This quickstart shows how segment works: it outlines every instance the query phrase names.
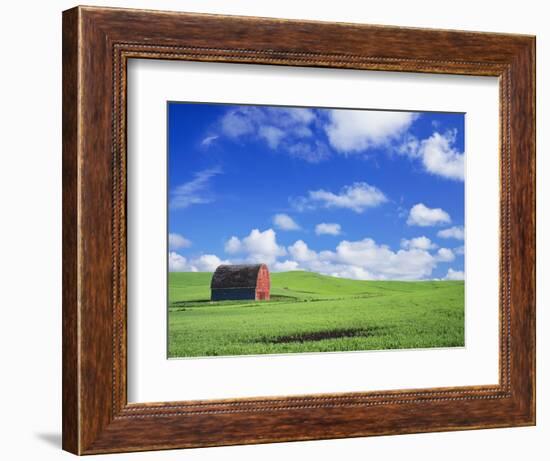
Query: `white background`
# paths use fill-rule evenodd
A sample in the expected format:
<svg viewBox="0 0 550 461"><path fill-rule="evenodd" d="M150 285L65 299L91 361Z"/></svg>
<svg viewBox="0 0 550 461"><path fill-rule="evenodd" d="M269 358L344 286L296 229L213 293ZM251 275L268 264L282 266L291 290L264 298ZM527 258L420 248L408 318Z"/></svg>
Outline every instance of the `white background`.
<svg viewBox="0 0 550 461"><path fill-rule="evenodd" d="M461 385L489 385L498 383L498 327L499 139L498 78L344 70L164 61L138 60L128 64L128 240L128 397L131 402L167 401L201 399L422 388ZM465 112L466 190L466 348L309 354L166 360L166 301L167 297L166 248L166 144L166 105L168 100L309 106L376 108Z"/></svg>
<svg viewBox="0 0 550 461"><path fill-rule="evenodd" d="M6 459L68 459L72 456L60 451L61 397L61 11L74 5L71 1L28 2L5 2L0 19L2 58L0 96L0 202L1 206L0 255L0 343L2 354L1 456ZM536 0L485 2L464 0L459 3L392 1L366 3L353 0L303 2L281 0L260 2L256 0L136 1L109 1L110 6L120 6L370 23L537 34L538 64L538 237L538 427L324 441L118 455L114 459L181 460L348 459L464 460L485 457L498 460L547 459L550 433L550 378L548 361L550 356L548 297L547 271L550 254L542 236L550 232L548 205L550 182L541 180L550 174L548 160L541 154L550 148L550 136L541 128L550 126L550 96L544 84L550 77L550 35L544 3ZM87 4L102 4L89 0Z"/></svg>

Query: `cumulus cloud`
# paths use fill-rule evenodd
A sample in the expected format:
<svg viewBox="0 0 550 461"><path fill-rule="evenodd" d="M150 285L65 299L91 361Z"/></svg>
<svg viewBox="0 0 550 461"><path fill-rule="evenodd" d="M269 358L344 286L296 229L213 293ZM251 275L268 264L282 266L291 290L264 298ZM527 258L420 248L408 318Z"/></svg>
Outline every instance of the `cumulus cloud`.
<svg viewBox="0 0 550 461"><path fill-rule="evenodd" d="M430 278L433 271L439 263L447 263L456 259L453 250L446 248L441 248L435 251L432 243L420 237L402 244L406 247L393 251L388 245L380 244L370 238L355 241L341 240L333 250L317 251L309 247L305 241L299 240L285 248L277 243L275 230L269 229L262 232L255 228L245 238L232 237L226 243L226 251L234 255L236 259L224 260L213 254L207 254L192 258L187 258L173 251L169 253L169 271L212 272L219 264L242 263L266 263L273 272L283 271L306 270L337 277L365 280L418 280ZM453 277L457 279L463 274L459 271L449 270L446 279Z"/></svg>
<svg viewBox="0 0 550 461"><path fill-rule="evenodd" d="M284 256L286 252L285 248L277 243L276 238L276 232L272 229L268 229L262 232L258 229L253 229L250 234L242 239L233 236L225 243L225 251L230 254L242 254L245 258L247 262L273 264L279 256Z"/></svg>
<svg viewBox="0 0 550 461"><path fill-rule="evenodd" d="M171 193L169 202L172 209L183 209L192 205L209 203L213 201L213 195L210 190L210 180L217 175L221 174L222 170L218 166L200 171L195 174L193 179L174 188Z"/></svg>
<svg viewBox="0 0 550 461"><path fill-rule="evenodd" d="M357 280L372 280L377 277L362 267L350 265L346 266L342 265L335 265L333 268L334 270L326 274L334 277L354 279Z"/></svg>
<svg viewBox="0 0 550 461"><path fill-rule="evenodd" d="M362 213L368 208L375 207L387 201L387 198L381 190L364 182L358 182L351 185L345 186L337 193L321 189L308 192L307 196L294 199L290 201L298 211L302 211L319 207L330 208L346 208L352 210L357 213Z"/></svg>
<svg viewBox="0 0 550 461"><path fill-rule="evenodd" d="M169 271L173 272L186 271L187 266L188 267L187 263L187 259L183 256L175 252L170 252L169 255Z"/></svg>
<svg viewBox="0 0 550 461"><path fill-rule="evenodd" d="M399 154L408 156L410 158L415 158L420 157L419 146L420 148L420 142L417 137L409 133L407 133L403 138L400 145L396 146L396 150Z"/></svg>
<svg viewBox="0 0 550 461"><path fill-rule="evenodd" d="M270 148L275 149L278 147L281 141L284 137L284 131L276 127L272 126L260 126L258 131L258 135L265 140Z"/></svg>
<svg viewBox="0 0 550 461"><path fill-rule="evenodd" d="M287 231L298 230L301 228L289 215L285 214L276 214L273 218L273 223L278 229Z"/></svg>
<svg viewBox="0 0 550 461"><path fill-rule="evenodd" d="M453 180L463 181L465 174L464 154L456 147L457 129L440 133L436 125L431 136L421 140L411 133L410 128L420 114L412 112L336 109L318 109L248 106L237 106L228 110L221 119L216 134L209 134L203 141L203 145L207 146L221 135L236 141L251 140L265 143L269 148L312 163L323 161L330 156L332 152L345 155L362 154L367 153L370 149L383 147L422 163L424 170L429 173Z"/></svg>
<svg viewBox="0 0 550 461"><path fill-rule="evenodd" d="M325 143L321 141L312 139L311 141L303 142L297 142L288 146L287 149L289 154L293 157L301 159L311 163L318 163L327 159L330 155L329 149Z"/></svg>
<svg viewBox="0 0 550 461"><path fill-rule="evenodd" d="M441 134L436 132L429 138L421 142L420 149L420 154L425 168L428 172L448 178L457 180L464 181L465 171L464 154L458 151L454 146L457 130Z"/></svg>
<svg viewBox="0 0 550 461"><path fill-rule="evenodd" d="M324 126L331 146L337 151L344 153L355 153L364 151L371 147L382 145L402 135L410 126L418 114L407 112L375 111L358 110L329 110L329 122Z"/></svg>
<svg viewBox="0 0 550 461"><path fill-rule="evenodd" d="M417 117L417 113L407 112L337 109L317 109L251 106L238 106L230 109L221 118L218 129L220 134L236 141L251 140L263 142L270 148L313 163L319 162L329 157L331 152L329 146L336 152L344 155L365 152L372 148L384 145L393 145L406 134L408 129Z"/></svg>
<svg viewBox="0 0 550 461"><path fill-rule="evenodd" d="M413 225L425 227L450 223L451 220L449 214L441 208L429 208L422 203L418 203L411 208L407 221L407 224L411 226Z"/></svg>
<svg viewBox="0 0 550 461"><path fill-rule="evenodd" d="M451 238L459 240L464 240L464 228L461 226L453 226L453 227L441 230L437 233L437 236L441 238L445 238L447 239Z"/></svg>
<svg viewBox="0 0 550 461"><path fill-rule="evenodd" d="M198 271L207 272L211 272L215 270L219 265L224 264L230 264L230 261L221 259L215 255L211 254L205 254L193 260L192 263L197 269Z"/></svg>
<svg viewBox="0 0 550 461"><path fill-rule="evenodd" d="M314 251L304 241L300 240L288 247L288 253L301 269L308 270L331 276L367 280L415 280L428 278L439 262L449 258L448 250L440 253L432 254L427 250L415 248L402 249L395 251L386 245L376 243L373 239L367 238L357 241L342 240L333 251Z"/></svg>
<svg viewBox="0 0 550 461"><path fill-rule="evenodd" d="M459 270L454 270L451 268L449 268L447 274L445 278L447 280L464 280L465 276L464 272Z"/></svg>
<svg viewBox="0 0 550 461"><path fill-rule="evenodd" d="M455 258L453 251L447 248L441 248L437 251L436 256L437 260L443 262L449 262L454 260Z"/></svg>
<svg viewBox="0 0 550 461"><path fill-rule="evenodd" d="M367 238L362 240L352 242L344 240L338 244L335 254L335 261L362 268L370 273L374 279L419 279L429 276L437 263L434 257L427 251L416 249L392 251L387 245L379 245L372 239Z"/></svg>
<svg viewBox="0 0 550 461"><path fill-rule="evenodd" d="M307 244L302 240L298 240L292 245L288 247L288 251L292 258L300 262L312 261L316 259L318 255L314 251L309 249Z"/></svg>
<svg viewBox="0 0 550 461"><path fill-rule="evenodd" d="M232 236L225 244L224 248L227 253L231 254L235 254L240 252L242 247L240 239L235 236Z"/></svg>
<svg viewBox="0 0 550 461"><path fill-rule="evenodd" d="M293 157L299 158L311 163L317 163L327 158L329 154L326 142L313 136L314 125L318 123L318 110L298 108L249 106L240 106L228 110L220 120L220 130L221 134L236 141L251 140L265 143L270 149L284 152Z"/></svg>
<svg viewBox="0 0 550 461"><path fill-rule="evenodd" d="M252 107L240 107L240 108L228 111L221 119L221 129L223 134L231 138L237 138L241 136L253 133L255 129L254 119L259 109Z"/></svg>
<svg viewBox="0 0 550 461"><path fill-rule="evenodd" d="M401 247L405 249L412 249L429 250L437 248L437 245L433 243L430 239L424 236L420 236L422 237L418 237L410 239L401 239Z"/></svg>
<svg viewBox="0 0 550 461"><path fill-rule="evenodd" d="M293 271L300 270L300 268L298 262L290 260L284 260L286 261L278 262L274 263L271 268L272 271L277 272Z"/></svg>
<svg viewBox="0 0 550 461"><path fill-rule="evenodd" d="M399 154L405 155L413 159L420 159L425 170L429 173L454 180L464 181L465 171L464 153L459 151L455 146L457 134L457 129L441 133L436 131L428 138L421 141L411 134L407 134L396 149Z"/></svg>
<svg viewBox="0 0 550 461"><path fill-rule="evenodd" d="M189 259L172 250L169 254L169 272L212 272L221 264L230 264L230 261L221 259L215 255L211 254L205 254L195 258Z"/></svg>
<svg viewBox="0 0 550 461"><path fill-rule="evenodd" d="M191 241L183 236L183 235L176 233L169 233L168 240L170 250L171 249L176 249L185 248L191 246Z"/></svg>
<svg viewBox="0 0 550 461"><path fill-rule="evenodd" d="M315 229L315 233L318 235L331 235L336 236L341 234L341 225L337 223L321 223L316 225Z"/></svg>

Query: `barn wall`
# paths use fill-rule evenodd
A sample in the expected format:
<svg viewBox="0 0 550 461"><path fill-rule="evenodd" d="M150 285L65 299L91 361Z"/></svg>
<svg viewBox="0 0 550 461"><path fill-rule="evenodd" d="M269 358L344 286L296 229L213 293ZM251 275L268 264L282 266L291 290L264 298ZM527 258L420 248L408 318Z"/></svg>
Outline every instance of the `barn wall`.
<svg viewBox="0 0 550 461"><path fill-rule="evenodd" d="M217 289L212 289L211 298L212 301L229 300L256 300L256 294L254 288L219 288Z"/></svg>
<svg viewBox="0 0 550 461"><path fill-rule="evenodd" d="M269 273L266 267L262 266L259 272L257 281L256 294L256 300L270 300L270 282Z"/></svg>

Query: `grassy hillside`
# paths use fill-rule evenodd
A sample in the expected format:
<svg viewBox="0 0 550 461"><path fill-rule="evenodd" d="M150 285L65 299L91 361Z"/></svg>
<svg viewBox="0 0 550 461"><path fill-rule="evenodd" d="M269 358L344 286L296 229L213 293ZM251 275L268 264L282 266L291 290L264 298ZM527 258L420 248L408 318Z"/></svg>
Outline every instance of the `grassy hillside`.
<svg viewBox="0 0 550 461"><path fill-rule="evenodd" d="M211 273L169 273L169 357L181 357L302 352L314 352L464 346L464 282L428 282L360 281L330 277L308 272L293 271L271 274L272 300L268 302L240 301L209 302Z"/></svg>

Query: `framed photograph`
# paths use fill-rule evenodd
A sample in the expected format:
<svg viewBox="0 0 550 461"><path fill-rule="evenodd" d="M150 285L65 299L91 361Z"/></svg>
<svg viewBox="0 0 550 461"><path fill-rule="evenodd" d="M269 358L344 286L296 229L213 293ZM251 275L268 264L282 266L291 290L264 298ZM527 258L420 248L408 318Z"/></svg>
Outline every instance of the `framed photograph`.
<svg viewBox="0 0 550 461"><path fill-rule="evenodd" d="M76 7L63 13L63 449L76 454L86 454L533 425L535 421L535 38L530 36L88 7Z"/></svg>

